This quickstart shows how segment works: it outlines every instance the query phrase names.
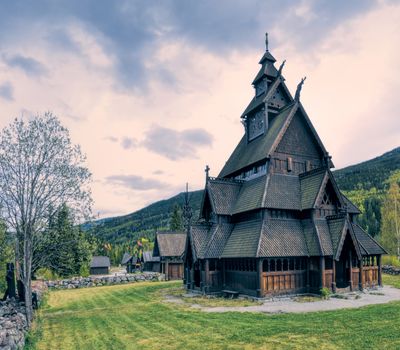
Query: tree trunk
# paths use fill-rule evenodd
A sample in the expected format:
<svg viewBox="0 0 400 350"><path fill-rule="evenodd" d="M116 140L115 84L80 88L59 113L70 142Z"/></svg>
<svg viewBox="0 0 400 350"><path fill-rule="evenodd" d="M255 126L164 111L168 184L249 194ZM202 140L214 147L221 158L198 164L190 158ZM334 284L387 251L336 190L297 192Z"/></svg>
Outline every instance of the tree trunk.
<svg viewBox="0 0 400 350"><path fill-rule="evenodd" d="M33 318L32 297L31 276L32 254L32 243L30 237L26 237L24 243L24 263L23 276L25 303L26 314L28 327L30 327Z"/></svg>

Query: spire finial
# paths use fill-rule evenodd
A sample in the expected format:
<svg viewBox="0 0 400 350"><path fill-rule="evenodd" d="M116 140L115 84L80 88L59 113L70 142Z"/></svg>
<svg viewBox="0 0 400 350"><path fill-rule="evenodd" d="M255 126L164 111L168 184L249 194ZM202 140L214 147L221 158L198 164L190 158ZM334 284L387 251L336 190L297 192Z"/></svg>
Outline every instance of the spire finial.
<svg viewBox="0 0 400 350"><path fill-rule="evenodd" d="M300 93L305 80L306 80L306 77L305 77L303 78L302 78L300 82L297 86L296 92L295 95L295 101L299 102L300 98Z"/></svg>
<svg viewBox="0 0 400 350"><path fill-rule="evenodd" d="M282 73L283 68L285 64L286 60L284 60L281 64L278 70L278 74L277 77L280 77Z"/></svg>
<svg viewBox="0 0 400 350"><path fill-rule="evenodd" d="M265 35L265 39L266 51L270 50L268 48L268 32L266 32Z"/></svg>
<svg viewBox="0 0 400 350"><path fill-rule="evenodd" d="M189 192L188 187L188 183L186 183L186 189L184 201L183 212L183 217L188 230L189 230L192 216L192 209L190 205Z"/></svg>
<svg viewBox="0 0 400 350"><path fill-rule="evenodd" d="M206 181L208 181L209 177L209 174L210 168L207 164L205 168L206 177Z"/></svg>

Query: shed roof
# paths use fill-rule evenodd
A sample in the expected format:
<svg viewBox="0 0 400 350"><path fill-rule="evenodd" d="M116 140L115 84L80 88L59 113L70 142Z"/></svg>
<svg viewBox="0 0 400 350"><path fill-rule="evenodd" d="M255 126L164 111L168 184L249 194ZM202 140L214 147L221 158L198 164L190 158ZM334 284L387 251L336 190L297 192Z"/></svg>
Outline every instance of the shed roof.
<svg viewBox="0 0 400 350"><path fill-rule="evenodd" d="M110 267L110 261L109 257L105 256L93 256L91 261L90 266L91 268L104 267Z"/></svg>

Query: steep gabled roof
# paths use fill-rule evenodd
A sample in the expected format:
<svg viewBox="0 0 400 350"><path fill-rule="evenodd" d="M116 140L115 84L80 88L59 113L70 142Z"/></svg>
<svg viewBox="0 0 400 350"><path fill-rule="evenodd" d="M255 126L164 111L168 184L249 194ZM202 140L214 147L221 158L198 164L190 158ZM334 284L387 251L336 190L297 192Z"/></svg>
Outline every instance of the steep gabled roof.
<svg viewBox="0 0 400 350"><path fill-rule="evenodd" d="M204 254L206 246L209 241L211 233L210 232L214 229L210 225L206 224L197 224L190 227L189 237L193 254L194 260L200 259L204 258Z"/></svg>
<svg viewBox="0 0 400 350"><path fill-rule="evenodd" d="M307 246L305 237L303 231L302 225L300 220L292 219L269 219L263 223L257 257L280 257L309 256L309 252Z"/></svg>
<svg viewBox="0 0 400 350"><path fill-rule="evenodd" d="M262 224L262 220L252 220L254 221L249 221L237 223L234 227L221 256L223 258L253 257L256 257Z"/></svg>
<svg viewBox="0 0 400 350"><path fill-rule="evenodd" d="M207 183L206 188L206 192L208 193L214 212L219 215L232 215L233 210L239 193L242 185L241 181L223 179L213 178L215 179L210 178Z"/></svg>
<svg viewBox="0 0 400 350"><path fill-rule="evenodd" d="M362 251L362 255L372 255L387 254L387 253L384 248L358 225L354 223L352 225L356 237L360 245L361 251Z"/></svg>
<svg viewBox="0 0 400 350"><path fill-rule="evenodd" d="M183 232L178 232L173 231L169 232L158 232L156 235L155 244L153 252L154 257L158 256L163 257L179 257L183 255L185 248L187 235Z"/></svg>
<svg viewBox="0 0 400 350"><path fill-rule="evenodd" d="M217 224L211 231L211 236L204 250L204 258L219 258L223 252L228 239L230 236L234 226L233 224Z"/></svg>
<svg viewBox="0 0 400 350"><path fill-rule="evenodd" d="M270 174L265 193L263 207L270 208L278 209L299 210L301 209L300 196L300 184L299 177L297 176L281 174Z"/></svg>
<svg viewBox="0 0 400 350"><path fill-rule="evenodd" d="M303 231L305 239L305 240L308 250L310 256L320 256L322 251L321 246L318 235L317 234L316 228L312 220L310 219L304 219L306 220L302 220Z"/></svg>
<svg viewBox="0 0 400 350"><path fill-rule="evenodd" d="M256 209L263 207L263 196L265 191L267 176L263 175L255 179L244 182L241 188L235 203L233 209L232 213L235 214Z"/></svg>
<svg viewBox="0 0 400 350"><path fill-rule="evenodd" d="M316 170L306 173L299 175L300 182L301 196L301 207L304 211L304 209L309 209L314 208L317 198L325 178L326 174L326 168Z"/></svg>
<svg viewBox="0 0 400 350"><path fill-rule="evenodd" d="M297 104L293 103L282 109L278 115L273 119L266 133L250 142L247 142L246 134L244 135L221 171L218 177L225 177L242 169L250 165L268 158L275 141L287 122L297 110Z"/></svg>
<svg viewBox="0 0 400 350"><path fill-rule="evenodd" d="M329 226L326 219L316 219L315 218L314 223L317 233L319 239L320 247L322 255L326 256L330 256L333 255L333 249L332 240L329 228Z"/></svg>
<svg viewBox="0 0 400 350"><path fill-rule="evenodd" d="M128 253L124 253L124 254L121 261L121 265L124 265L128 263L128 261L132 259L132 256Z"/></svg>
<svg viewBox="0 0 400 350"><path fill-rule="evenodd" d="M361 212L356 205L349 200L342 192L340 192L345 205L346 205L348 213L355 214L360 214Z"/></svg>

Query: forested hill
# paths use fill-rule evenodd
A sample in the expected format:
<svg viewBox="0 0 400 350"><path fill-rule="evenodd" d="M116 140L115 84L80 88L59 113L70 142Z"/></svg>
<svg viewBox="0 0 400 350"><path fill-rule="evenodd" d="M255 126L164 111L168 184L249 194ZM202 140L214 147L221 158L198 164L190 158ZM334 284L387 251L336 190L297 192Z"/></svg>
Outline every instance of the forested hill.
<svg viewBox="0 0 400 350"><path fill-rule="evenodd" d="M373 236L379 232L380 224L380 210L383 194L387 185L386 181L393 172L400 169L400 147L375 158L355 165L334 171L334 175L340 187L350 199L356 203L364 213L360 218L360 224ZM185 194L181 193L169 199L156 202L142 209L127 215L99 220L89 225L85 225L86 229L90 231L102 241L117 244L125 244L143 236L153 240L156 230L169 229L169 221L175 205L182 206ZM194 213L193 218L198 216L203 190L190 192L190 202Z"/></svg>
<svg viewBox="0 0 400 350"><path fill-rule="evenodd" d="M400 170L400 146L380 156L370 160L338 170L334 171L335 178L339 186L342 191L367 190L374 188L381 190L385 188L385 182L393 171Z"/></svg>
<svg viewBox="0 0 400 350"><path fill-rule="evenodd" d="M156 202L144 208L130 214L123 216L109 218L98 220L93 223L84 225L84 229L91 232L102 241L117 244L123 244L130 243L141 237L154 239L154 235L157 230L165 230L169 228L169 221L174 208L177 204L181 208L184 202L184 193L180 193L172 198ZM193 217L198 217L203 190L190 192L189 197L190 202L193 212Z"/></svg>

